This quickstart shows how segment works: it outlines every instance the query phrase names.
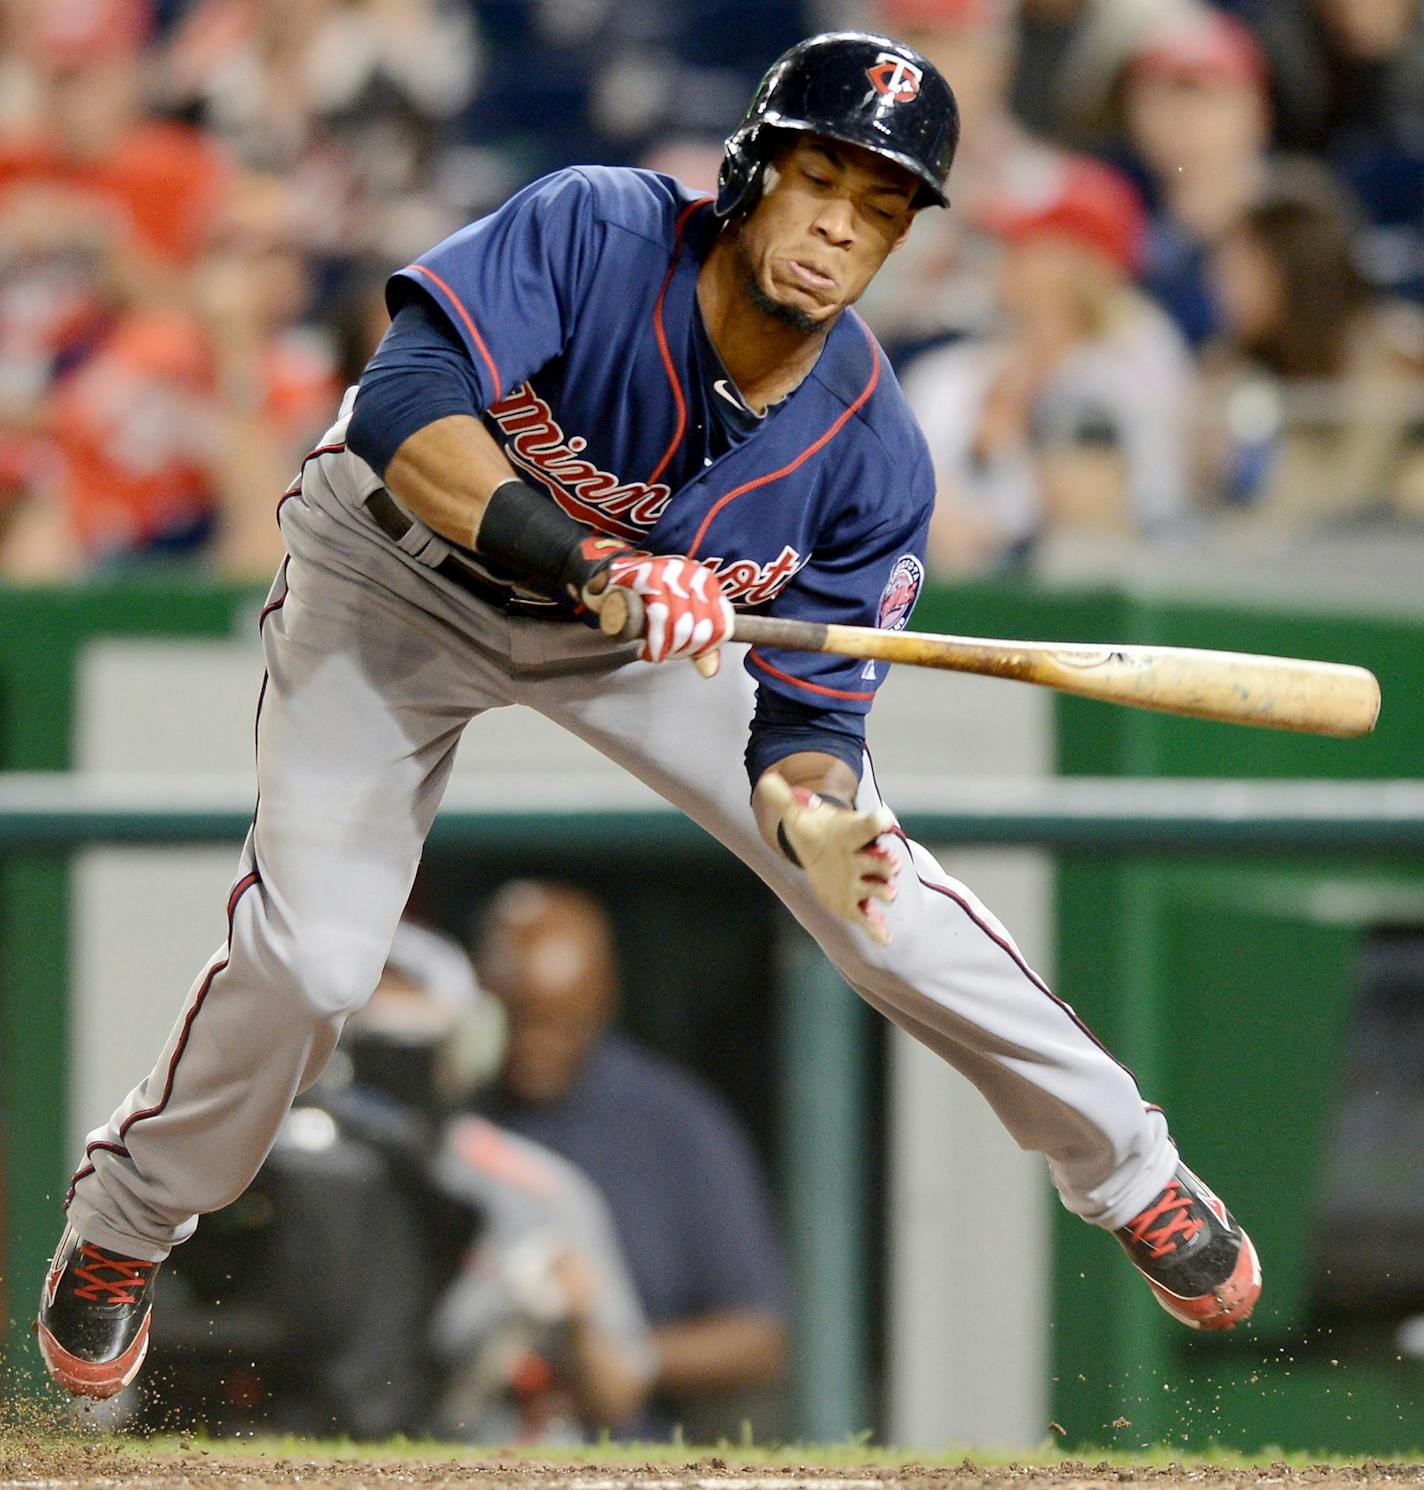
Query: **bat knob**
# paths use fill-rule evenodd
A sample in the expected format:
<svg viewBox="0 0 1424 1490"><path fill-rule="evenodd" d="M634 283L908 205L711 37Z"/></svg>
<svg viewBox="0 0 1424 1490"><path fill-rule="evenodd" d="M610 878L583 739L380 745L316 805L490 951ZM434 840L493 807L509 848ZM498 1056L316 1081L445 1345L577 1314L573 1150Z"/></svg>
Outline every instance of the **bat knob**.
<svg viewBox="0 0 1424 1490"><path fill-rule="evenodd" d="M644 633L645 613L642 598L634 592L620 585L610 585L602 595L593 598L599 614L599 627L603 635L611 640L625 642L639 639Z"/></svg>

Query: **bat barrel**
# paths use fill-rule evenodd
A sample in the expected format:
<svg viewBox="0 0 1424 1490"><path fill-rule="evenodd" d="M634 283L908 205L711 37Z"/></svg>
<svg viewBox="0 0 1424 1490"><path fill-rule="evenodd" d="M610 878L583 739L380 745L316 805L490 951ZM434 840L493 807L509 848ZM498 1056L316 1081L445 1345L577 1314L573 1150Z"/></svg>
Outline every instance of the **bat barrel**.
<svg viewBox="0 0 1424 1490"><path fill-rule="evenodd" d="M1346 738L1362 735L1373 729L1380 707L1380 684L1367 669L1343 664L1220 651L987 639L744 616L738 617L734 639L764 647L817 651L977 674L1034 683L1088 698L1198 718Z"/></svg>
<svg viewBox="0 0 1424 1490"><path fill-rule="evenodd" d="M1110 653L1088 653L1086 663L1078 649L1065 649L1042 659L1027 678L1078 695L1200 718L1344 738L1358 737L1373 730L1381 704L1378 680L1366 669L1345 664L1190 649L1125 649Z"/></svg>

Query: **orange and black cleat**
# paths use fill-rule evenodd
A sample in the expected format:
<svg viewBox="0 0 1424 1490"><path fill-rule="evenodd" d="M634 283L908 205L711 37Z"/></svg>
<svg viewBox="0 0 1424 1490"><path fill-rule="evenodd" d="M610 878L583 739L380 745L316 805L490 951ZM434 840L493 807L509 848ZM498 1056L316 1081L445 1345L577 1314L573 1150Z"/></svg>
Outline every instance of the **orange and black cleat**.
<svg viewBox="0 0 1424 1490"><path fill-rule="evenodd" d="M1182 1323L1201 1330L1228 1330L1248 1318L1261 1292L1261 1271L1253 1243L1219 1199L1187 1168L1180 1164L1174 1177L1148 1206L1115 1233L1135 1266L1142 1273L1163 1308Z"/></svg>
<svg viewBox="0 0 1424 1490"><path fill-rule="evenodd" d="M67 1226L52 1260L43 1291L36 1330L41 1354L52 1380L74 1395L100 1399L115 1395L134 1379L147 1352L152 1304L152 1286L160 1263L118 1255L86 1242Z"/></svg>

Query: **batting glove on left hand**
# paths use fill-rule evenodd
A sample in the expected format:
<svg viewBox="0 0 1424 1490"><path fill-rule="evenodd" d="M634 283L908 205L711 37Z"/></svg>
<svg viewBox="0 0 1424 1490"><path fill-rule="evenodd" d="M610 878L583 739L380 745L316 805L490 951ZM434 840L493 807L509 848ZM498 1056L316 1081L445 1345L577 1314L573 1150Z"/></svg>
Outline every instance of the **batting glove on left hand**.
<svg viewBox="0 0 1424 1490"><path fill-rule="evenodd" d="M867 813L837 806L802 788L794 788L773 770L762 777L756 790L777 815L783 846L805 872L818 901L835 915L861 927L876 941L886 945L891 938L877 901L890 903L894 898L899 866L891 854L877 843L880 835L895 826L894 814L883 805Z"/></svg>
<svg viewBox="0 0 1424 1490"><path fill-rule="evenodd" d="M630 589L641 597L646 613L641 659L652 663L689 656L704 676L713 676L719 668L718 647L732 636L734 613L715 571L709 566L682 556L631 555L615 557L610 567L609 583Z"/></svg>

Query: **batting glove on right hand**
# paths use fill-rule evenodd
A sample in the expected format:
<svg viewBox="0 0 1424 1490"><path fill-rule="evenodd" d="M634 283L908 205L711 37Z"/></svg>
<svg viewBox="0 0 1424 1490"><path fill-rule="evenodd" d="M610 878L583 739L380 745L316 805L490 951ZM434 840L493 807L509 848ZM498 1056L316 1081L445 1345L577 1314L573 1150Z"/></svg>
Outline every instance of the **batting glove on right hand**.
<svg viewBox="0 0 1424 1490"><path fill-rule="evenodd" d="M878 844L879 836L895 826L894 815L883 805L867 813L837 806L804 789L792 787L774 770L761 777L757 790L777 815L783 845L804 871L819 902L837 916L862 928L878 943L887 944L891 937L877 902L893 902L899 867L892 855Z"/></svg>
<svg viewBox="0 0 1424 1490"><path fill-rule="evenodd" d="M641 597L646 613L641 659L652 663L689 656L704 676L713 676L720 666L717 648L731 637L735 616L715 570L707 565L682 556L655 556L632 554L613 558L609 573L609 583L630 589Z"/></svg>

